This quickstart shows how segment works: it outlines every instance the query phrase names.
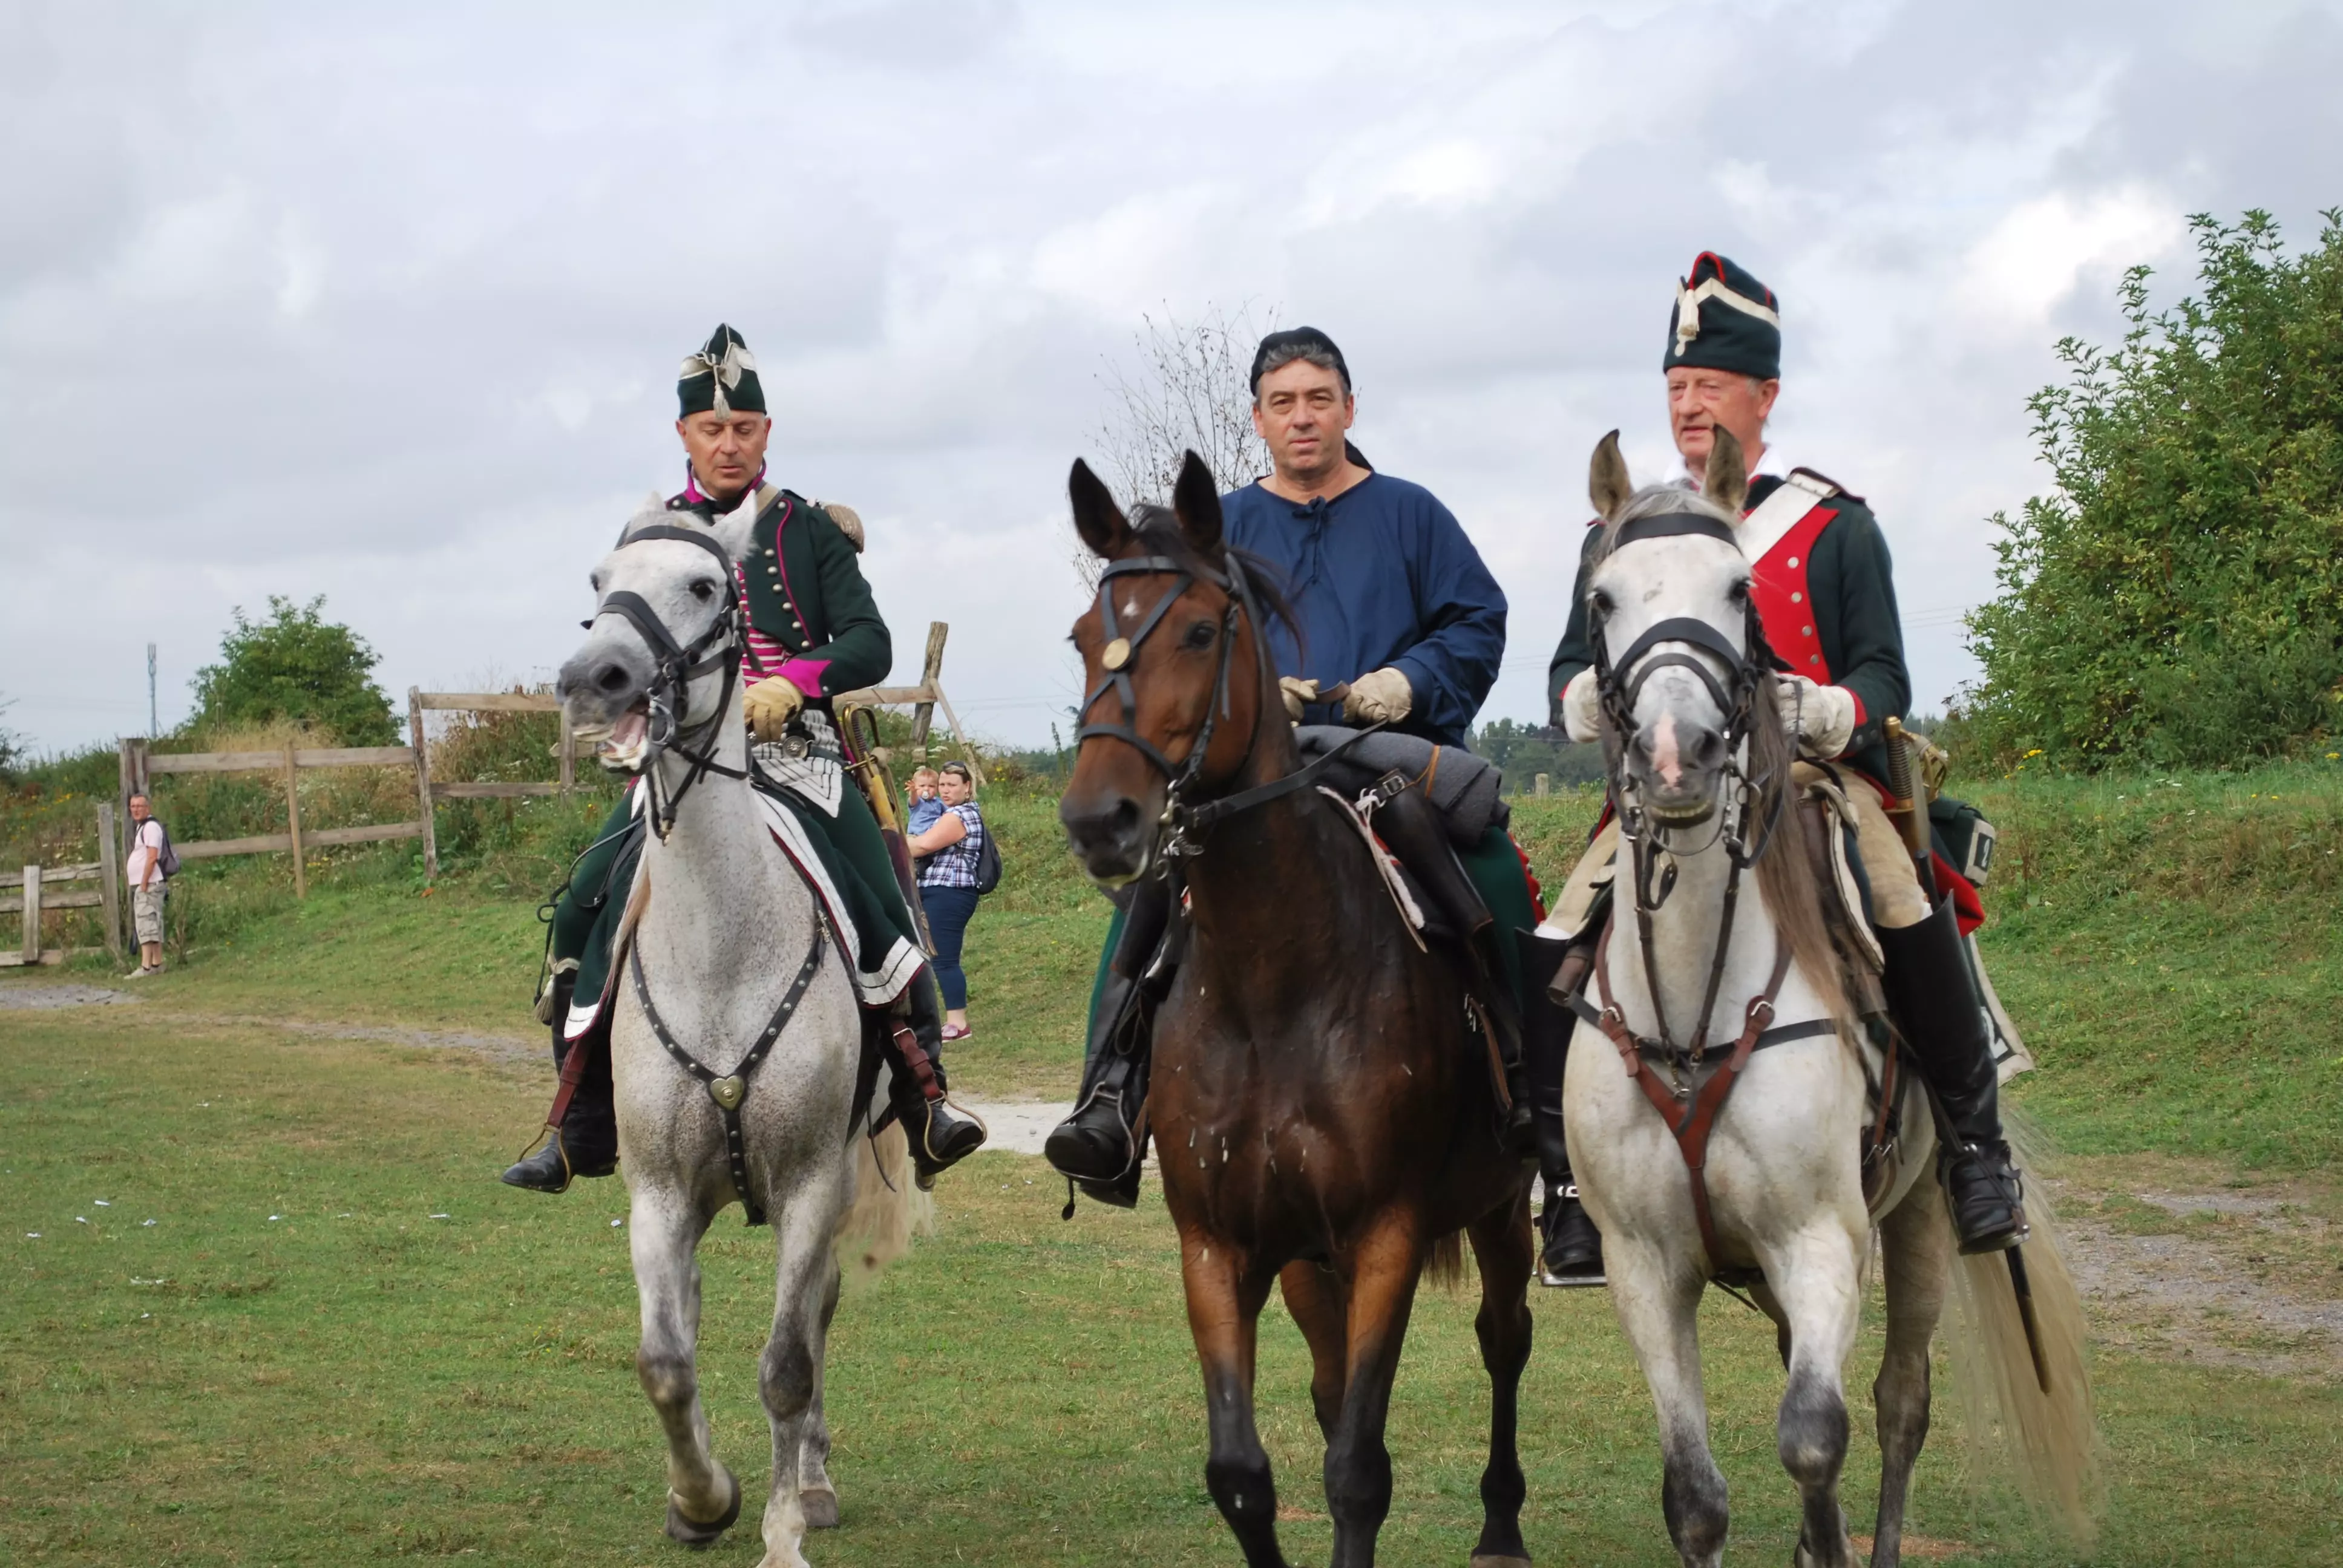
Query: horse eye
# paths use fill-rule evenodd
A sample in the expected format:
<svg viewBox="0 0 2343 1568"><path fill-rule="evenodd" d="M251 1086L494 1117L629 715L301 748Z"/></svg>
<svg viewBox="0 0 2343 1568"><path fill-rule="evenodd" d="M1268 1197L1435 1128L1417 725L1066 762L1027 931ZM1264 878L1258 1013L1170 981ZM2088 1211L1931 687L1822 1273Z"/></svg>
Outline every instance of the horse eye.
<svg viewBox="0 0 2343 1568"><path fill-rule="evenodd" d="M1191 626L1184 637L1184 647L1194 649L1201 649L1211 646L1215 637L1216 628L1210 620L1200 620Z"/></svg>
<svg viewBox="0 0 2343 1568"><path fill-rule="evenodd" d="M1749 600L1751 590L1750 579L1743 578L1734 581L1728 591L1729 599L1735 605L1745 605Z"/></svg>
<svg viewBox="0 0 2343 1568"><path fill-rule="evenodd" d="M715 590L713 584L704 579L693 581L689 588L695 598L704 602L713 597Z"/></svg>
<svg viewBox="0 0 2343 1568"><path fill-rule="evenodd" d="M1615 608L1615 604L1609 592L1600 589L1590 591L1588 598L1591 608L1599 616L1609 616Z"/></svg>
<svg viewBox="0 0 2343 1568"><path fill-rule="evenodd" d="M589 586L598 595L602 591L603 584L602 574L598 570L589 575Z"/></svg>

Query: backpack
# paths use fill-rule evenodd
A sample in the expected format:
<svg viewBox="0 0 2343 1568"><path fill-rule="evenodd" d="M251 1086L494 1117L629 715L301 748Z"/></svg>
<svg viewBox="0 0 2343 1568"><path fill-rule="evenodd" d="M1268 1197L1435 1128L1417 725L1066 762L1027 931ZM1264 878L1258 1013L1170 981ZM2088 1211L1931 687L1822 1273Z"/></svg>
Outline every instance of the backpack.
<svg viewBox="0 0 2343 1568"><path fill-rule="evenodd" d="M162 837L162 843L157 854L157 868L161 876L166 879L176 877L180 872L180 860L166 827L159 819L150 814L148 821L156 827ZM144 824L137 824L138 829L143 832Z"/></svg>
<svg viewBox="0 0 2343 1568"><path fill-rule="evenodd" d="M994 832L988 824L983 829L975 869L975 891L981 897L998 889L1002 874L1002 864Z"/></svg>

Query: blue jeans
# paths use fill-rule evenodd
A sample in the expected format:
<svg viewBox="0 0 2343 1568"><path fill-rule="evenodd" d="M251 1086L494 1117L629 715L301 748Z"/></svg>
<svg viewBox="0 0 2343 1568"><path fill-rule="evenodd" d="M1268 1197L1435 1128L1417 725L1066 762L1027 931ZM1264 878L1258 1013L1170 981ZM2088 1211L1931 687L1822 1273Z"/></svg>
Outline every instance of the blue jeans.
<svg viewBox="0 0 2343 1568"><path fill-rule="evenodd" d="M967 1004L967 983L961 958L965 930L977 908L980 897L973 888L923 885L919 889L934 946L933 968L947 1010L964 1010Z"/></svg>

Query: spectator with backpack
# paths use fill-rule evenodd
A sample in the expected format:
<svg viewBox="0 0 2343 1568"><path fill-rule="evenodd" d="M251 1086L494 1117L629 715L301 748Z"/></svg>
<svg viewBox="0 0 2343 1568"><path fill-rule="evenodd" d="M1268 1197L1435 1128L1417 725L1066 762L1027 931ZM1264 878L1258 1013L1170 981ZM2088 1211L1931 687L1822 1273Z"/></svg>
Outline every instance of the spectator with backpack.
<svg viewBox="0 0 2343 1568"><path fill-rule="evenodd" d="M163 949L168 879L178 873L179 860L164 824L152 816L149 799L145 794L132 794L127 806L132 827L125 868L130 891L135 930L141 955L141 966L126 978L147 978L163 973Z"/></svg>
<svg viewBox="0 0 2343 1568"><path fill-rule="evenodd" d="M931 826L910 838L909 848L919 859L918 884L934 948L933 965L947 1010L942 1039L948 1041L969 1039L972 1032L966 1019L967 988L961 956L965 930L981 896L998 886L1001 869L998 849L974 800L972 779L966 763L951 760L940 769L936 787L943 809Z"/></svg>

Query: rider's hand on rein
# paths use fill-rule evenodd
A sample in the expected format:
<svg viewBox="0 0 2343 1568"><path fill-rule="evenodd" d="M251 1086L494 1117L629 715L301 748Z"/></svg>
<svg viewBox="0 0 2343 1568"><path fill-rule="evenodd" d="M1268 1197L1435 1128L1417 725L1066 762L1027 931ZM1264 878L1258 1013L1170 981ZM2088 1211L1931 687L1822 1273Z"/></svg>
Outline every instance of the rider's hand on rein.
<svg viewBox="0 0 2343 1568"><path fill-rule="evenodd" d="M744 709L750 730L759 741L779 741L788 724L804 706L804 694L785 677L772 676L749 687L744 694Z"/></svg>
<svg viewBox="0 0 2343 1568"><path fill-rule="evenodd" d="M1822 686L1803 675L1776 676L1775 691L1780 716L1784 724L1798 740L1802 753L1822 760L1835 759L1846 749L1856 724L1856 699L1845 688Z"/></svg>
<svg viewBox="0 0 2343 1568"><path fill-rule="evenodd" d="M1596 671L1591 668L1579 671L1565 687L1562 704L1564 727L1569 739L1574 742L1590 742L1599 739L1602 707Z"/></svg>

